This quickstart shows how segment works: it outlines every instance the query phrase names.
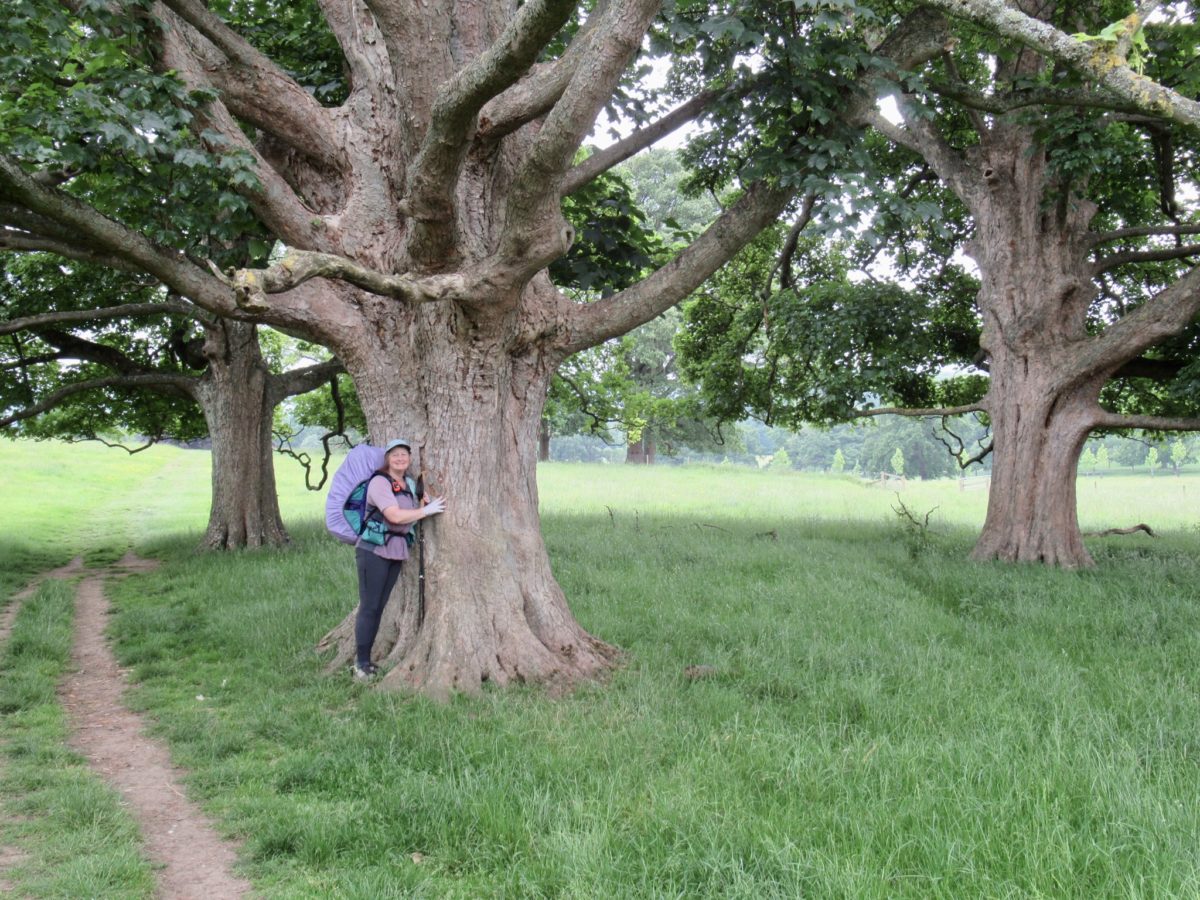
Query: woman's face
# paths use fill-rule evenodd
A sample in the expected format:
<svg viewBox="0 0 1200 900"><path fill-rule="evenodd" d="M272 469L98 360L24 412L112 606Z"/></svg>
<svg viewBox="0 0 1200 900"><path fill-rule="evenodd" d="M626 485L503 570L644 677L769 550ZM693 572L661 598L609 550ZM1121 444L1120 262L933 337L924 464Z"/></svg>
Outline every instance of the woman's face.
<svg viewBox="0 0 1200 900"><path fill-rule="evenodd" d="M402 447L396 447L387 453L386 458L387 464L390 469L394 471L403 471L407 469L409 465L411 457L410 451L406 448Z"/></svg>

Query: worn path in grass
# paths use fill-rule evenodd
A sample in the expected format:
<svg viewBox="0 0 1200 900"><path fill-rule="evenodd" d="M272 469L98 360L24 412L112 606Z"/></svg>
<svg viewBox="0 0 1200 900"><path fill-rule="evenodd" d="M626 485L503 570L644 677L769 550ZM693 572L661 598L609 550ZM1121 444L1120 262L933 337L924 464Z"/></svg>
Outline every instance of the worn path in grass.
<svg viewBox="0 0 1200 900"><path fill-rule="evenodd" d="M83 557L75 557L66 565L47 572L31 582L24 588L12 596L0 616L0 649L6 643L11 633L14 622L24 602L33 595L43 580L54 578L71 578L84 572ZM28 856L19 848L0 844L0 894L12 893L16 888L3 876L6 871L25 862Z"/></svg>
<svg viewBox="0 0 1200 900"><path fill-rule="evenodd" d="M248 882L232 874L236 849L218 836L209 819L183 794L178 773L162 743L148 739L142 718L123 705L124 677L103 635L110 606L103 590L105 578L147 571L157 564L127 555L112 567L86 576L78 588L72 657L75 673L65 681L60 694L72 726L71 746L88 760L89 764L122 795L141 828L147 855L158 865L159 894L166 898L217 900L244 896L251 889Z"/></svg>

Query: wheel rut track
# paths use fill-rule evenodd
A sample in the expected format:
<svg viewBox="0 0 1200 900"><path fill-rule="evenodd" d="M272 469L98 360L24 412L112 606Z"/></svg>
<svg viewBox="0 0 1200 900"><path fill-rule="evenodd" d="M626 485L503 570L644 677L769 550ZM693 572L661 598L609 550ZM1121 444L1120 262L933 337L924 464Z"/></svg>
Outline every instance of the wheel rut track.
<svg viewBox="0 0 1200 900"><path fill-rule="evenodd" d="M110 608L103 586L108 579L152 570L157 564L128 555L108 569L89 571L78 561L45 577L84 576L77 589L71 671L58 690L71 727L69 743L107 783L120 793L125 805L140 825L144 851L156 866L157 896L170 900L221 900L244 897L251 894L250 882L233 874L237 847L220 837L209 818L184 794L180 769L173 765L164 744L148 737L143 719L124 705L125 678L104 635ZM9 605L4 619L15 618L21 592Z"/></svg>

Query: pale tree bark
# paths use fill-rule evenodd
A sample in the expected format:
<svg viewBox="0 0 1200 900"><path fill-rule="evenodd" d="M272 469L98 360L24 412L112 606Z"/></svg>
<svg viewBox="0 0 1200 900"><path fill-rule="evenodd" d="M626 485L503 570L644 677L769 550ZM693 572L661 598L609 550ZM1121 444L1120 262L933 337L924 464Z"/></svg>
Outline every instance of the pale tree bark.
<svg viewBox="0 0 1200 900"><path fill-rule="evenodd" d="M577 151L639 48L658 9L658 0L610 0L596 4L558 61L534 62L575 8L561 0L435 1L420 7L398 0L321 0L321 9L345 56L351 83L347 102L331 110L301 99L282 73L194 0L168 0L159 58L193 88L214 88L221 95L197 117L197 126L255 155L260 178L245 194L260 218L291 251L269 270L222 275L162 248L0 158L0 219L10 244L78 236L86 251L150 273L203 307L233 319L264 322L329 346L355 381L373 442L408 437L428 487L447 496L447 513L423 523L427 581L425 619L418 621L411 565L388 609L374 654L392 667L382 684L439 696L528 680L565 686L600 675L614 664L616 650L577 624L550 569L539 527L535 473L539 423L551 374L568 354L628 331L682 300L790 205L793 191L764 182L754 184L690 247L641 283L595 304L576 303L552 287L544 268L567 250L573 237L561 213L561 196L600 172L573 169ZM947 36L940 18L917 12L882 45L879 52L905 69L942 51ZM335 665L352 653L351 616L324 640ZM707 95L633 140L644 144L707 107ZM864 72L848 111L873 104L874 74Z"/></svg>

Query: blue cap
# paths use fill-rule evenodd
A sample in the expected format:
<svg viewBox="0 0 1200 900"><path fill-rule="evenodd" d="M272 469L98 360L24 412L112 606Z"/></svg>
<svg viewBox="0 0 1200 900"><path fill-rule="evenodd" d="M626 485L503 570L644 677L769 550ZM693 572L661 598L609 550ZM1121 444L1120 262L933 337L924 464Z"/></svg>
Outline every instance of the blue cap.
<svg viewBox="0 0 1200 900"><path fill-rule="evenodd" d="M411 452L411 445L407 440L401 439L397 439L389 442L384 449L385 455L397 447L403 447Z"/></svg>

